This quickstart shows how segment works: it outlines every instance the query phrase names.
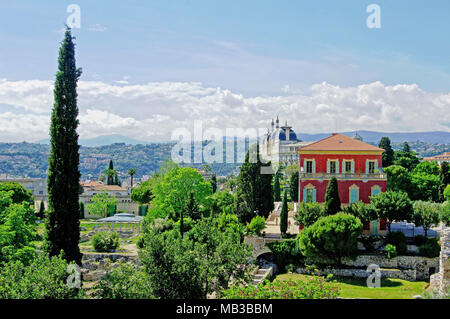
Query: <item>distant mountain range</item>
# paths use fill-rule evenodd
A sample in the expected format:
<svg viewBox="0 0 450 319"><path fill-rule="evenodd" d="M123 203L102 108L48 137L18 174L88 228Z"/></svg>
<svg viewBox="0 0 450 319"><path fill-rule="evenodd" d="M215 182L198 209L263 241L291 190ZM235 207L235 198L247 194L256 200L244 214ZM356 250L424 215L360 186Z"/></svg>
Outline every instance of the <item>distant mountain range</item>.
<svg viewBox="0 0 450 319"><path fill-rule="evenodd" d="M357 133L362 137L364 141L377 144L381 138L386 136L389 137L392 143L410 142L414 142L418 141L435 144L450 144L450 132L437 131L433 132L409 132L405 133L391 132L361 131L352 131L350 132L342 132L341 134L352 137ZM80 139L79 141L80 145L88 147L93 147L109 145L116 143L124 143L128 145L136 145L143 144L141 145L155 144L152 142L148 142L131 138L117 134L112 135L106 135L88 139ZM310 134L304 133L297 133L297 138L303 141L314 141L319 140L331 135L331 133ZM36 142L40 144L49 144L49 139L47 139Z"/></svg>
<svg viewBox="0 0 450 319"><path fill-rule="evenodd" d="M450 144L450 132L437 131L433 132L409 132L405 133L387 132L365 131L354 131L350 132L346 132L340 133L347 136L352 137L357 133L362 137L365 142L375 143L378 144L382 137L389 137L392 143L413 142L417 141L435 144ZM304 141L312 141L319 140L331 135L331 133L313 134L297 133L297 138Z"/></svg>

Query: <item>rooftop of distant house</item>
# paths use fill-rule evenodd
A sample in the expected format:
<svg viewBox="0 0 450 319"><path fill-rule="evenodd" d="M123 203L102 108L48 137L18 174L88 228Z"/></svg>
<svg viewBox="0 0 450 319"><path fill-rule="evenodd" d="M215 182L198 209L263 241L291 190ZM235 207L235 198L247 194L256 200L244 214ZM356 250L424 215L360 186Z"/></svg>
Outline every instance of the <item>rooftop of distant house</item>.
<svg viewBox="0 0 450 319"><path fill-rule="evenodd" d="M85 188L89 188L94 191L126 191L126 189L121 187L117 185L107 185L100 181L87 181L83 182L80 182L81 186Z"/></svg>
<svg viewBox="0 0 450 319"><path fill-rule="evenodd" d="M385 150L374 146L364 142L359 138L352 138L342 134L334 133L332 135L321 140L312 143L303 147L299 148L299 152L306 151L363 151L378 152L382 152Z"/></svg>
<svg viewBox="0 0 450 319"><path fill-rule="evenodd" d="M450 152L445 152L443 153L438 155L427 157L424 158L425 161L446 161L450 162Z"/></svg>

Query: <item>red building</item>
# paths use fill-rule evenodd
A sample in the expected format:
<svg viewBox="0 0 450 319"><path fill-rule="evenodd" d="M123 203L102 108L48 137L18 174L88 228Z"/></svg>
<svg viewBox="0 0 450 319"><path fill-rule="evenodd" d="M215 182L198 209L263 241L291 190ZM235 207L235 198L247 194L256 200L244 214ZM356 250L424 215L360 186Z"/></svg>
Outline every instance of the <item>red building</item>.
<svg viewBox="0 0 450 319"><path fill-rule="evenodd" d="M329 179L333 176L337 179L340 199L343 206L358 201L370 202L369 196L375 195L386 190L387 177L382 171L382 154L384 150L366 143L358 136L351 138L341 134L334 134L328 137L298 149L300 167L299 178L299 201L324 203L325 194ZM369 225L365 225L365 230L374 234L385 230L383 222L380 229L379 222L375 221Z"/></svg>

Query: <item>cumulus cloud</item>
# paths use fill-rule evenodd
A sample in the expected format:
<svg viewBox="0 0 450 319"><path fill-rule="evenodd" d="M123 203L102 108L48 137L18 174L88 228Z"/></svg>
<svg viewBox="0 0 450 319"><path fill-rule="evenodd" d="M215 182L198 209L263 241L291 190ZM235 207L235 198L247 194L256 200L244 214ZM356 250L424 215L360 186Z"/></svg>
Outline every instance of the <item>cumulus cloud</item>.
<svg viewBox="0 0 450 319"><path fill-rule="evenodd" d="M294 90L287 91L281 96L248 96L222 88L208 87L196 82L157 82L135 85L125 83L111 84L98 81L79 81L78 96L80 112L80 122L79 133L82 138L90 138L100 135L119 134L147 141L169 140L174 128L185 127L192 131L194 120L203 120L203 128L216 127L224 130L228 128L268 127L271 118L278 115L283 122L287 120L297 132L317 133L322 132L355 130L398 131L450 131L450 93L441 94L424 91L414 84L409 85L403 84L388 86L380 82L376 82L348 87L337 86L326 82L313 85L307 92L299 93ZM10 81L0 78L0 104L6 104L14 107L0 114L0 141L35 141L47 137L51 109L53 102L53 81L32 80L28 81Z"/></svg>

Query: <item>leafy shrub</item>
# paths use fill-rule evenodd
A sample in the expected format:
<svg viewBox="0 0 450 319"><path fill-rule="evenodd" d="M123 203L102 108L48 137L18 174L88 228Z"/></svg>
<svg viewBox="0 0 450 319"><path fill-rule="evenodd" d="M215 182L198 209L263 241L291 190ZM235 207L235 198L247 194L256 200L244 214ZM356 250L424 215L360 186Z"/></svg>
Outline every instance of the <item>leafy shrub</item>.
<svg viewBox="0 0 450 319"><path fill-rule="evenodd" d="M404 255L407 251L407 241L406 236L402 233L404 232L397 231L395 232L390 232L386 237L386 244L390 244L395 246L396 250L399 255Z"/></svg>
<svg viewBox="0 0 450 319"><path fill-rule="evenodd" d="M414 238L413 244L417 246L421 246L425 244L427 241L427 237L426 237L422 235L416 235Z"/></svg>
<svg viewBox="0 0 450 319"><path fill-rule="evenodd" d="M298 207L297 218L297 220L300 225L304 225L306 227L313 225L319 218L324 216L323 206L317 203L313 203L301 202Z"/></svg>
<svg viewBox="0 0 450 319"><path fill-rule="evenodd" d="M252 219L247 225L247 232L248 234L257 235L259 236L260 235L262 230L266 227L265 224L265 218L262 216L257 216L253 218Z"/></svg>
<svg viewBox="0 0 450 319"><path fill-rule="evenodd" d="M81 298L85 295L82 289L71 288L67 285L67 281L69 274L67 270L68 264L61 256L48 258L44 253L35 258L28 267L19 261L10 262L0 269L0 299L58 299Z"/></svg>
<svg viewBox="0 0 450 319"><path fill-rule="evenodd" d="M108 231L104 232L99 232L95 234L92 238L92 243L93 247L96 251L103 252L113 250L118 248L120 239L119 235L115 232L111 231Z"/></svg>
<svg viewBox="0 0 450 319"><path fill-rule="evenodd" d="M267 245L273 254L275 263L279 268L282 273L287 270L286 266L291 264L294 265L300 265L303 261L303 257L299 250L298 245L298 241L295 239L287 239L280 242L276 242L268 243Z"/></svg>
<svg viewBox="0 0 450 319"><path fill-rule="evenodd" d="M419 247L419 254L422 256L432 258L439 257L441 249L437 238L429 238L426 242L426 243L420 246Z"/></svg>
<svg viewBox="0 0 450 319"><path fill-rule="evenodd" d="M325 278L317 276L312 276L311 278L307 278L300 280L275 280L274 282L265 284L260 283L258 286L250 286L246 287L240 286L234 286L222 292L222 299L336 299L339 295L339 288L336 283L330 282L330 277Z"/></svg>
<svg viewBox="0 0 450 319"><path fill-rule="evenodd" d="M391 259L397 256L397 251L396 246L389 244L387 244L385 248L385 249L387 256L388 259Z"/></svg>
<svg viewBox="0 0 450 319"><path fill-rule="evenodd" d="M152 293L148 282L149 280L147 274L138 268L127 263L123 263L114 269L99 281L99 283L94 287L96 296L105 299L152 299Z"/></svg>

